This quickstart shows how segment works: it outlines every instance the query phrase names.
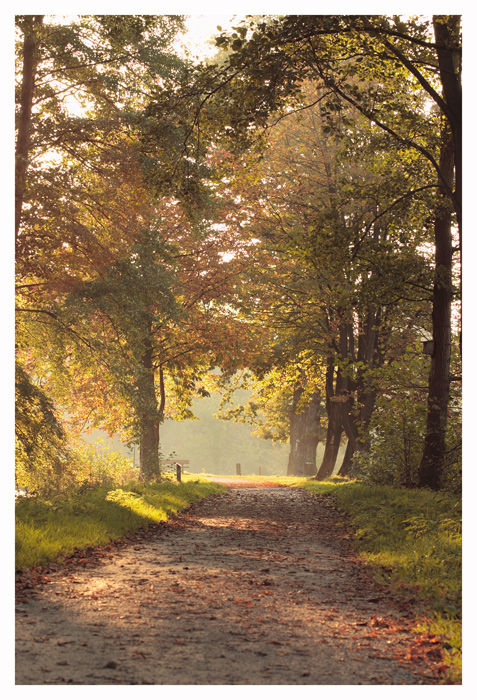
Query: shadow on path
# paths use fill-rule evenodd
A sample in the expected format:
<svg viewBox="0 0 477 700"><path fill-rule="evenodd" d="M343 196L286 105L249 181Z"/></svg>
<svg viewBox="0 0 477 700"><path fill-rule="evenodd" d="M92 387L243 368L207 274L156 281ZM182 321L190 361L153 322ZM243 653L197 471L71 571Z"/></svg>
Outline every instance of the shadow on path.
<svg viewBox="0 0 477 700"><path fill-rule="evenodd" d="M375 586L335 529L337 513L326 502L298 488L247 488L236 486L201 502L128 543L112 548L112 554L90 566L61 569L51 576L51 581L34 589L24 602L17 602L16 684L53 684L269 685L438 684L438 661L430 652L414 658L409 652L415 638L411 630L413 615Z"/></svg>

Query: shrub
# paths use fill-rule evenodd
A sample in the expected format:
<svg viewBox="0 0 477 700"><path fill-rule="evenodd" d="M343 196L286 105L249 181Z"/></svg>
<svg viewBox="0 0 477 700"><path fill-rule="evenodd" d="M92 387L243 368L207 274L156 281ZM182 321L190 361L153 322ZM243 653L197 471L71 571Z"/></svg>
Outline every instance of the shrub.
<svg viewBox="0 0 477 700"><path fill-rule="evenodd" d="M353 459L352 475L366 482L385 485L410 487L417 485L417 475L423 447L426 419L426 405L401 398L382 396L379 400L370 425L369 451L357 453Z"/></svg>
<svg viewBox="0 0 477 700"><path fill-rule="evenodd" d="M139 478L139 469L134 467L131 459L109 447L103 439L99 438L92 444L88 444L81 440L76 441L75 455L76 465L76 482L92 486L106 486L119 485Z"/></svg>
<svg viewBox="0 0 477 700"><path fill-rule="evenodd" d="M67 444L66 434L56 413L52 402L45 392L32 381L21 365L17 361L15 369L15 481L17 487L25 487L32 491L50 492L60 490L62 482L68 473L72 456Z"/></svg>

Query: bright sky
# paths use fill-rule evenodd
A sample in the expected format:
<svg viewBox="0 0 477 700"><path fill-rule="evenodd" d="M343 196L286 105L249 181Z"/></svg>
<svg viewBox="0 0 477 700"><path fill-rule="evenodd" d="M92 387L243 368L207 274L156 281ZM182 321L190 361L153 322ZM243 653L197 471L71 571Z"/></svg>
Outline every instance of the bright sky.
<svg viewBox="0 0 477 700"><path fill-rule="evenodd" d="M194 57L201 58L207 56L211 56L215 53L216 49L213 42L210 38L213 34L220 33L216 26L221 26L223 30L226 30L242 19L244 15L226 15L212 14L210 15L196 15L190 16L186 22L188 29L188 34L183 37Z"/></svg>

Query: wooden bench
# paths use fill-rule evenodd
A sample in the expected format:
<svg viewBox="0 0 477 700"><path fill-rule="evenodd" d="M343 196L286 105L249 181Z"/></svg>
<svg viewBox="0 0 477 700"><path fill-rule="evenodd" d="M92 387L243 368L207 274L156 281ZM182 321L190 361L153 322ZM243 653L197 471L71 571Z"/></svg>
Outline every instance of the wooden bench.
<svg viewBox="0 0 477 700"><path fill-rule="evenodd" d="M181 476L186 470L189 464L189 460L182 460L164 459L160 461L160 468L161 472L171 473L175 473L178 482L181 482Z"/></svg>

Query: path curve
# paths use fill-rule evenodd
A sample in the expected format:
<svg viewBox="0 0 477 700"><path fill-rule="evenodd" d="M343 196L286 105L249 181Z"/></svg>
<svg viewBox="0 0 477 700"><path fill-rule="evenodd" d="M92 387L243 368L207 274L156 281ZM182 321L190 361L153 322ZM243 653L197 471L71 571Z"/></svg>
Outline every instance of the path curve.
<svg viewBox="0 0 477 700"><path fill-rule="evenodd" d="M331 501L291 487L249 488L235 486L222 494L208 498L164 523L100 551L100 557L74 557L68 565L52 567L43 583L23 591L17 604L16 684L209 685L268 685L438 684L439 650L430 643L416 656L415 634L411 630L416 611L403 609L373 583L342 537L336 537L336 520L344 517Z"/></svg>

